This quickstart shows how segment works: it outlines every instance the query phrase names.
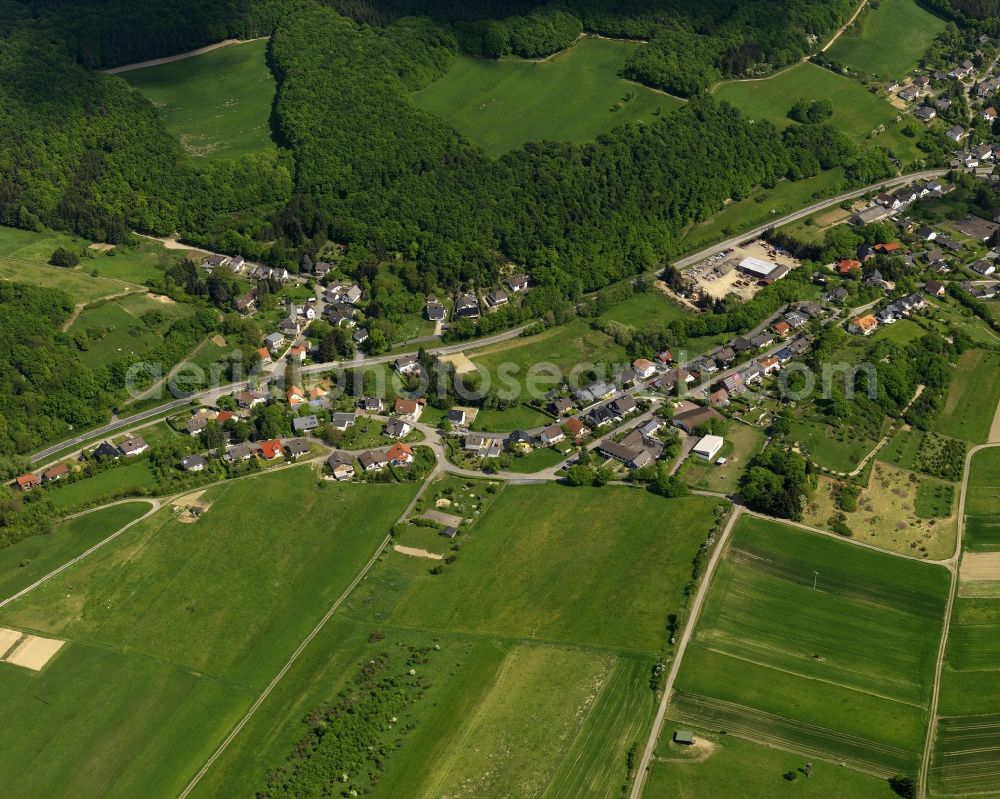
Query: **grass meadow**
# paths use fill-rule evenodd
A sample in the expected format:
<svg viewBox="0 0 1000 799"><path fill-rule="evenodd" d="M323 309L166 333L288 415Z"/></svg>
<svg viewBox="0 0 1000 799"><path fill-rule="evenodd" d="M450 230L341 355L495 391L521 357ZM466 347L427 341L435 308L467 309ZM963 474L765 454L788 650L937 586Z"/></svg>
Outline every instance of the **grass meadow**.
<svg viewBox="0 0 1000 799"><path fill-rule="evenodd" d="M258 40L227 47L183 60L122 73L122 77L156 106L162 115L169 131L175 135L189 156L217 159L237 157L248 153L267 152L275 149L270 126L271 107L276 91L276 82L266 63L267 41Z"/></svg>
<svg viewBox="0 0 1000 799"><path fill-rule="evenodd" d="M0 769L5 775L5 789L18 796L174 796L371 555L416 490L412 485L351 486L316 483L311 468L299 467L211 488L203 499L212 506L196 524L179 524L169 508L138 524L104 548L3 610L0 624L70 640L58 657L38 675L5 668L0 673L0 688L5 695L6 722L0 729ZM46 763L43 773L29 767L40 759Z"/></svg>
<svg viewBox="0 0 1000 799"><path fill-rule="evenodd" d="M645 492L619 487L574 489L548 484L503 487L489 508L450 545L457 559L436 576L429 571L435 562L390 551L342 607L196 792L196 797L250 795L304 733L307 712L335 697L346 675L365 662L378 647L436 646L444 656L426 665L430 687L398 749L385 759L377 795L436 799L442 796L501 799L516 785L520 794L550 799L617 798L627 776L628 751L645 740L657 703L648 683L658 649L665 644L667 614L680 606L692 559L713 520L716 501L698 496L668 501ZM449 476L429 489L429 504L449 486L452 500L468 482ZM407 532L402 543L420 543Z"/></svg>
<svg viewBox="0 0 1000 799"><path fill-rule="evenodd" d="M693 642L681 669L673 712L687 722L851 766L885 776L915 767L926 730L926 716L949 578L945 569L879 553L763 519L742 518L715 578Z"/></svg>
<svg viewBox="0 0 1000 799"><path fill-rule="evenodd" d="M670 742L660 741L644 794L645 799L700 799L704 797L739 797L743 799L780 799L784 797L799 799L828 799L832 797L851 797L855 799L892 799L897 796L884 780L830 763L816 762L808 779L801 772L806 758L770 746L766 746L730 735L723 736L696 730L700 739L708 742L708 747L695 752ZM664 731L670 733L689 725L668 720ZM790 781L782 776L790 771L796 774L796 781Z"/></svg>
<svg viewBox="0 0 1000 799"><path fill-rule="evenodd" d="M43 489L57 511L66 512L95 502L120 496L124 491L131 489L150 490L156 488L156 482L148 461L143 458L99 472L91 477L74 482Z"/></svg>
<svg viewBox="0 0 1000 799"><path fill-rule="evenodd" d="M839 37L827 52L829 57L854 69L886 78L901 78L914 68L925 53L935 37L945 29L947 23L913 0L880 0L877 7L867 9L859 23Z"/></svg>
<svg viewBox="0 0 1000 799"><path fill-rule="evenodd" d="M994 795L1000 791L1000 696L995 689L1000 676L1000 598L971 598L958 596L954 607L944 667L942 671L937 734L930 774L932 792L943 795L986 794Z"/></svg>
<svg viewBox="0 0 1000 799"><path fill-rule="evenodd" d="M175 320L192 315L196 311L193 305L160 302L145 294L136 294L109 301L83 310L70 328L70 332L83 331L91 342L85 357L92 365L105 365L114 360L132 355L140 356L162 342L164 334ZM143 318L146 314L155 314L155 323L147 325Z"/></svg>
<svg viewBox="0 0 1000 799"><path fill-rule="evenodd" d="M552 370L540 370L537 382L543 394L566 379L579 364L604 364L622 366L632 363L625 349L604 333L594 329L584 320L577 319L565 325L550 328L536 335L518 338L493 346L468 353L474 364L487 370L497 381L496 385L502 386L509 391L520 391L522 399L531 397L525 390L527 371L538 364L550 364L556 367L562 379L552 379ZM609 368L606 376L613 374Z"/></svg>
<svg viewBox="0 0 1000 799"><path fill-rule="evenodd" d="M690 317L692 313L656 290L639 293L610 309L600 316L600 321L613 321L642 330L652 324L665 323Z"/></svg>
<svg viewBox="0 0 1000 799"><path fill-rule="evenodd" d="M717 99L731 103L752 119L770 121L780 129L795 123L786 116L790 108L799 98L832 100L834 107L831 123L848 135L860 142L866 140L881 125L886 125L886 130L870 139L872 143L885 146L904 162L912 160L920 155L913 141L900 134L896 121L899 111L855 81L810 63L804 63L768 78L749 81L731 81L722 83L715 93Z"/></svg>
<svg viewBox="0 0 1000 799"><path fill-rule="evenodd" d="M965 548L972 551L1000 551L1000 447L981 450L972 456L965 507L966 525L963 541Z"/></svg>
<svg viewBox="0 0 1000 799"><path fill-rule="evenodd" d="M422 109L446 119L491 156L498 156L527 142L547 140L585 142L610 129L624 124L655 119L657 111L665 113L681 106L681 100L619 78L617 73L638 43L583 38L569 48L541 62L512 58L494 60L459 57L445 76L412 95L414 103Z"/></svg>
<svg viewBox="0 0 1000 799"><path fill-rule="evenodd" d="M838 430L820 421L803 420L792 422L790 431L786 436L786 440L798 442L816 464L838 472L848 473L853 470L860 462L875 446L877 442L864 435L855 435L855 431L848 429Z"/></svg>
<svg viewBox="0 0 1000 799"><path fill-rule="evenodd" d="M144 502L129 502L94 511L56 525L50 534L33 536L0 550L0 599L4 599L21 590L149 511L150 506Z"/></svg>
<svg viewBox="0 0 1000 799"><path fill-rule="evenodd" d="M723 465L704 461L693 456L689 457L681 468L679 473L682 479L694 488L713 491L732 492L737 490L741 476L751 458L763 448L765 433L761 428L730 421L724 435L725 443L719 455L728 461Z"/></svg>
<svg viewBox="0 0 1000 799"><path fill-rule="evenodd" d="M960 358L958 367L952 378L945 404L934 425L936 432L976 444L987 441L992 423L1000 398L1000 353L983 350L967 350Z"/></svg>

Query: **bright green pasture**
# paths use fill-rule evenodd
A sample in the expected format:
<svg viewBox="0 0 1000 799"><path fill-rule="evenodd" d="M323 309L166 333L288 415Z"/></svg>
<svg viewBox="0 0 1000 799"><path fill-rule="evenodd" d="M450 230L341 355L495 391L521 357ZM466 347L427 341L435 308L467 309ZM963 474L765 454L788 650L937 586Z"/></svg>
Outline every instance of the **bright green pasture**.
<svg viewBox="0 0 1000 799"><path fill-rule="evenodd" d="M70 332L83 331L90 341L89 348L83 357L92 364L103 365L120 358L136 355L140 356L162 343L164 334L173 322L194 313L192 305L159 302L146 294L135 294L105 302L95 307L83 310L70 328ZM154 323L147 326L143 317L148 314L153 314Z"/></svg>
<svg viewBox="0 0 1000 799"><path fill-rule="evenodd" d="M707 797L739 797L743 799L828 799L832 797L851 797L855 799L892 799L897 796L884 780L844 768L840 764L811 760L815 768L807 779L800 771L807 758L729 735L721 736L696 730L697 735L712 742L711 755L704 759L680 746L667 740L675 730L687 728L686 724L668 720L657 750L657 758L652 765L644 795L645 799L703 799ZM783 777L791 770L798 776L793 783Z"/></svg>
<svg viewBox="0 0 1000 799"><path fill-rule="evenodd" d="M267 41L260 40L227 47L183 60L122 73L122 77L154 104L163 116L168 130L176 136L187 153L194 157L227 158L274 149L270 125L271 106L276 92L276 82L266 63Z"/></svg>
<svg viewBox="0 0 1000 799"><path fill-rule="evenodd" d="M620 487L579 489L550 484L505 487L489 510L464 537L457 560L438 575L429 574L429 565L393 553L399 573L380 579L370 578L366 612L373 617L394 617L402 625L486 635L501 635L570 644L604 646L637 653L655 653L666 643L668 614L679 610L690 575L691 560L706 537L719 501L697 496L668 501L642 490Z"/></svg>
<svg viewBox="0 0 1000 799"><path fill-rule="evenodd" d="M804 63L769 78L751 81L732 81L721 84L715 93L716 99L730 103L756 121L768 120L781 129L795 123L787 116L792 105L799 99L829 99L833 102L834 112L831 123L852 137L862 141L878 125L894 120L899 112L883 100L867 91L861 84L810 63Z"/></svg>
<svg viewBox="0 0 1000 799"><path fill-rule="evenodd" d="M56 525L50 534L33 536L0 550L0 599L7 598L62 565L148 511L150 506L144 502L129 502L94 511Z"/></svg>
<svg viewBox="0 0 1000 799"><path fill-rule="evenodd" d="M727 729L745 737L852 763L855 767L891 771L914 764L926 729L925 708L929 699L949 578L945 569L868 550L771 521L745 517L738 523L731 546L715 577L691 648L685 658L678 681L684 718L715 729Z"/></svg>
<svg viewBox="0 0 1000 799"><path fill-rule="evenodd" d="M632 363L628 353L603 332L593 329L585 321L577 319L566 325L551 328L533 336L514 339L491 347L468 352L475 364L487 370L493 379L493 384L505 392L515 393L521 390L523 398L528 396L525 390L527 371L539 364L548 364L556 368L554 373L551 369L539 370L536 383L542 395L571 376L577 377L589 366L605 364L619 367ZM561 375L561 379L553 378L552 374Z"/></svg>
<svg viewBox="0 0 1000 799"><path fill-rule="evenodd" d="M686 232L681 244L684 252L695 251L716 241L749 229L760 226L821 199L836 195L845 185L843 169L839 167L799 181L779 180L773 188L759 188L753 191L748 198L730 203L716 213L692 227Z"/></svg>
<svg viewBox="0 0 1000 799"><path fill-rule="evenodd" d="M553 421L551 417L536 409L524 404L518 404L504 410L488 409L480 409L470 427L471 430L482 431L510 432L516 430L526 430L550 425Z"/></svg>
<svg viewBox="0 0 1000 799"><path fill-rule="evenodd" d="M1000 551L1000 447L983 449L974 455L971 462L965 509L966 517L966 525L964 539L965 548L973 551Z"/></svg>
<svg viewBox="0 0 1000 799"><path fill-rule="evenodd" d="M657 291L648 291L637 294L602 314L600 318L603 321L615 321L642 330L653 324L660 324L687 318L691 315L685 308L667 298Z"/></svg>
<svg viewBox="0 0 1000 799"><path fill-rule="evenodd" d="M992 423L1000 398L1000 353L983 350L967 350L961 357L952 378L945 404L934 425L934 431L973 443L982 443L987 441Z"/></svg>
<svg viewBox="0 0 1000 799"><path fill-rule="evenodd" d="M799 442L816 463L834 471L847 473L853 470L858 464L875 446L876 442L851 429L836 430L823 422L806 420L793 422L786 440Z"/></svg>
<svg viewBox="0 0 1000 799"><path fill-rule="evenodd" d="M205 500L214 504L196 524L179 524L169 509L136 526L107 549L12 605L3 615L12 624L93 640L181 663L208 673L261 686L372 552L399 515L415 488L408 484L362 486L324 483L318 489L311 468L297 467L262 477L228 483L212 489ZM67 584L76 586L68 597Z"/></svg>
<svg viewBox="0 0 1000 799"><path fill-rule="evenodd" d="M527 142L547 140L585 142L614 127L628 123L655 119L657 110L666 113L680 106L682 101L620 78L617 74L633 50L640 45L635 43L585 38L543 62L509 58L500 61L459 57L445 76L412 95L414 103L421 108L446 119L490 155L498 156Z"/></svg>
<svg viewBox="0 0 1000 799"><path fill-rule="evenodd" d="M128 489L150 490L156 488L156 482L147 460L142 458L113 467L89 477L67 484L57 485L44 489L58 511L67 511L105 499L109 499L119 496Z"/></svg>
<svg viewBox="0 0 1000 799"><path fill-rule="evenodd" d="M865 11L860 23L840 36L827 52L829 57L851 68L883 77L902 78L916 66L936 36L944 30L946 22L928 11L914 0L879 0L878 5Z"/></svg>
<svg viewBox="0 0 1000 799"><path fill-rule="evenodd" d="M9 779L23 779L25 787L5 783L18 796L174 796L374 552L415 491L414 485L318 485L311 468L298 467L211 488L203 499L212 507L194 524L179 524L169 508L137 525L105 547L6 608L0 615L0 623L70 640L40 677L25 676L14 668L0 670L8 715L0 730L0 765ZM47 764L44 772L29 767L40 760Z"/></svg>

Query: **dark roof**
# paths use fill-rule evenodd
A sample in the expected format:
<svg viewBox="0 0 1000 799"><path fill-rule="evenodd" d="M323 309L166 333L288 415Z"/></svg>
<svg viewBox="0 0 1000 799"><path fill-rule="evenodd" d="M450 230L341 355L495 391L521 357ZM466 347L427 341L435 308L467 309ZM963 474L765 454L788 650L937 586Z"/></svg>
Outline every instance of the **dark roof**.
<svg viewBox="0 0 1000 799"><path fill-rule="evenodd" d="M292 457L308 453L309 451L309 444L303 439L293 439L285 442L285 448Z"/></svg>

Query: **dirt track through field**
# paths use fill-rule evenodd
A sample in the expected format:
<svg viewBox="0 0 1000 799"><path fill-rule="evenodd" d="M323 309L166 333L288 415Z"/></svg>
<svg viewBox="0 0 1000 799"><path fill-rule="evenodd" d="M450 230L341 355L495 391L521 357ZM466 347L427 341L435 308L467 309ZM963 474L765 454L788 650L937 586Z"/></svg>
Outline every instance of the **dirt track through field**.
<svg viewBox="0 0 1000 799"><path fill-rule="evenodd" d="M106 74L113 75L134 70L161 65L178 61L204 54L219 49L230 46L248 43L270 37L259 37L251 40L229 39L179 54L130 64L104 70Z"/></svg>
<svg viewBox="0 0 1000 799"><path fill-rule="evenodd" d="M1000 443L1000 402L998 404L991 427L988 439L988 443Z"/></svg>

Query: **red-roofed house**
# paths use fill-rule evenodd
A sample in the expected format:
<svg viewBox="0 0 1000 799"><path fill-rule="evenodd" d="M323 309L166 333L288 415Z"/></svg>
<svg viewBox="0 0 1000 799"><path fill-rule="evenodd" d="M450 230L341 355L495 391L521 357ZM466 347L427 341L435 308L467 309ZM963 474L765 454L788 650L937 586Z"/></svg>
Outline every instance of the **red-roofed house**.
<svg viewBox="0 0 1000 799"><path fill-rule="evenodd" d="M878 325L878 321L873 315L869 314L855 319L850 322L849 327L850 332L857 333L866 336L874 332Z"/></svg>
<svg viewBox="0 0 1000 799"><path fill-rule="evenodd" d="M28 491L38 486L41 482L39 477L32 473L27 473L16 478L16 483L19 489L23 491Z"/></svg>
<svg viewBox="0 0 1000 799"><path fill-rule="evenodd" d="M386 453L386 458L395 465L400 466L410 464L414 459L414 452L412 448L405 443L399 442L391 447Z"/></svg>
<svg viewBox="0 0 1000 799"><path fill-rule="evenodd" d="M69 467L64 463L58 463L45 471L42 475L43 479L47 482L54 482L68 475L69 473Z"/></svg>
<svg viewBox="0 0 1000 799"><path fill-rule="evenodd" d="M290 407L294 408L298 407L305 402L305 394L302 388L293 385L287 391L287 400Z"/></svg>
<svg viewBox="0 0 1000 799"><path fill-rule="evenodd" d="M786 336L790 332L791 328L789 324L786 321L780 320L771 325L774 332L781 336Z"/></svg>
<svg viewBox="0 0 1000 799"><path fill-rule="evenodd" d="M585 425L578 419L574 417L570 417L565 424L565 428L568 433L575 438L577 438L586 433L587 429Z"/></svg>
<svg viewBox="0 0 1000 799"><path fill-rule="evenodd" d="M262 364L268 364L272 363L272 358L269 350L265 347L260 347L257 352L260 357Z"/></svg>
<svg viewBox="0 0 1000 799"><path fill-rule="evenodd" d="M231 411L226 410L219 411L214 420L220 426L230 419L235 418L235 416Z"/></svg>
<svg viewBox="0 0 1000 799"><path fill-rule="evenodd" d="M758 364L765 375L777 370L780 368L780 363L777 357L769 356L758 360Z"/></svg>
<svg viewBox="0 0 1000 799"><path fill-rule="evenodd" d="M640 379L646 379L652 376L656 370L655 364L650 360L643 358L639 358L633 362L632 367L636 375Z"/></svg>
<svg viewBox="0 0 1000 799"><path fill-rule="evenodd" d="M662 364L668 364L672 362L672 355L669 350L665 350L660 352L657 356L657 360Z"/></svg>
<svg viewBox="0 0 1000 799"><path fill-rule="evenodd" d="M903 246L897 242L890 242L888 243L880 243L873 246L874 251L890 255L899 251Z"/></svg>
<svg viewBox="0 0 1000 799"><path fill-rule="evenodd" d="M261 457L267 460L273 460L284 455L282 443L279 439L272 439L261 442L257 445L257 449Z"/></svg>
<svg viewBox="0 0 1000 799"><path fill-rule="evenodd" d="M850 259L844 258L837 261L837 268L838 272L843 275L848 274L853 271L861 271L861 262L855 259Z"/></svg>
<svg viewBox="0 0 1000 799"><path fill-rule="evenodd" d="M293 361L304 362L307 354L307 347L298 344L291 347L289 351L289 359Z"/></svg>

